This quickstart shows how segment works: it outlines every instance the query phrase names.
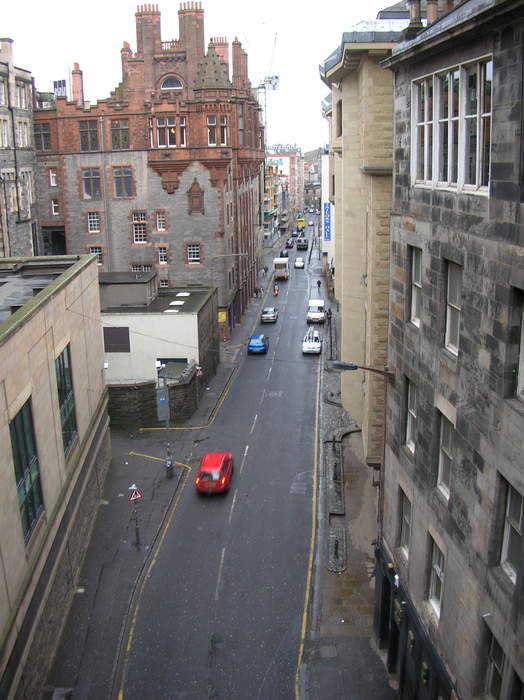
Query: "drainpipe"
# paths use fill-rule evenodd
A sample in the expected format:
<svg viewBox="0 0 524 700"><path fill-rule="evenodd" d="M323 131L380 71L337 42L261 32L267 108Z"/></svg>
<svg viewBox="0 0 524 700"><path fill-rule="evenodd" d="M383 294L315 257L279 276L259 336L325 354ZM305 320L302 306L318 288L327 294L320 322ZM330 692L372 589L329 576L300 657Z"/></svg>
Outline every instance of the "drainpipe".
<svg viewBox="0 0 524 700"><path fill-rule="evenodd" d="M8 96L8 108L11 118L11 125L13 141L13 151L15 175L15 185L17 208L17 223L21 223L24 221L28 221L29 219L22 220L20 217L21 206L20 205L19 182L18 163L17 149L16 128L14 110L11 98L11 77L10 75L11 69L8 63L8 88L7 92ZM16 88L16 78L15 80L15 90Z"/></svg>
<svg viewBox="0 0 524 700"><path fill-rule="evenodd" d="M3 241L4 253L5 257L10 257L10 246L9 225L9 221L7 201L7 197L6 182L4 178L0 176L0 182L2 183L4 207L3 210L5 213L5 232L3 237ZM0 207L0 217L2 213L2 209Z"/></svg>

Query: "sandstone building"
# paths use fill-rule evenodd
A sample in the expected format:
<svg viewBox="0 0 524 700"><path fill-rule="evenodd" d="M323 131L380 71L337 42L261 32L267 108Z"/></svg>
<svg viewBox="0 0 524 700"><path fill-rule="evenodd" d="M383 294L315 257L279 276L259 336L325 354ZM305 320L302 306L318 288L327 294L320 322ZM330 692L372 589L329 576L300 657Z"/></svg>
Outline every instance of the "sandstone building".
<svg viewBox="0 0 524 700"><path fill-rule="evenodd" d="M38 697L76 587L78 574L86 551L110 458L109 426L103 364L104 358L101 329L98 270L94 256L46 257L0 259L0 473L2 485L0 515L0 559L2 572L0 587L0 697Z"/></svg>
<svg viewBox="0 0 524 700"><path fill-rule="evenodd" d="M523 377L524 368L523 315L524 304L523 147L523 64L524 7L521 2L490 0L426 4L429 27L422 27L420 0L411 0L411 26L383 66L394 71L394 192L391 226L389 365L395 372L395 383L389 386L383 511L377 546L376 597L376 633L402 698L490 698L506 700L524 697L524 479L522 437L524 430Z"/></svg>
<svg viewBox="0 0 524 700"><path fill-rule="evenodd" d="M380 61L388 56L407 23L406 19L381 20L380 12L377 20L359 23L343 34L341 43L320 68L321 78L331 90L331 99L327 101L325 113L330 127L330 143L329 201L324 201L322 236L326 267L332 269L336 259L335 296L341 305L341 359L361 365L383 368L387 363L387 344L389 297L389 216L391 204L393 147L392 139L393 85L391 73L380 65ZM384 382L382 376L362 371L343 373L341 383L343 405L362 430L363 449L366 462L378 471L383 463L384 425Z"/></svg>

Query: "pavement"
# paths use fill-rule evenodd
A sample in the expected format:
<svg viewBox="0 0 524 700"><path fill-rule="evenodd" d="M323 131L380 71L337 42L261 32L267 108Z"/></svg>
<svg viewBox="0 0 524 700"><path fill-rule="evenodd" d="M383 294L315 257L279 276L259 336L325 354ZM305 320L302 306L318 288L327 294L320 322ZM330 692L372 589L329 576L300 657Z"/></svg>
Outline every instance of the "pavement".
<svg viewBox="0 0 524 700"><path fill-rule="evenodd" d="M307 628L300 668L300 698L304 700L384 700L396 697L395 688L390 685L383 662L372 642L374 590L374 568L373 541L377 533L376 508L377 491L372 482L372 471L363 463L360 431L340 404L340 374L329 369L328 360L336 358L341 326L337 302L331 299L326 305L332 309L331 335L326 324L324 335L320 415L319 486L316 547ZM117 696L113 685L119 660L106 651L117 648L122 640L131 602L172 501L176 497L178 484L187 477L187 470L175 468L173 478L167 479L162 455L154 459L144 457L158 453L158 434L111 430L112 459L92 537L73 600L44 693L46 699L98 700ZM268 275L258 281L265 291L252 301L241 323L234 328L230 339L221 344L221 360L216 375L211 380L189 425L203 426L211 419L233 377L249 334L270 291L272 259L284 243L285 237L275 242L274 248L263 248L263 258L269 269ZM311 247L302 256L309 260L307 272L313 280L322 279L326 290L318 247ZM133 505L128 499L134 485L145 496Z"/></svg>

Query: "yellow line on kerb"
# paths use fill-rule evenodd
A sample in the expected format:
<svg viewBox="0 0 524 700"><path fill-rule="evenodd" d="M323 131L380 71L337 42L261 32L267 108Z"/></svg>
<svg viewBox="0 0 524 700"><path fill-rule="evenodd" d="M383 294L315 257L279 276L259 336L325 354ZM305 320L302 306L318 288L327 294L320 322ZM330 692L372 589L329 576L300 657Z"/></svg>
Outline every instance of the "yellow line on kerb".
<svg viewBox="0 0 524 700"><path fill-rule="evenodd" d="M179 462L174 463L187 469L182 476L182 482L174 502L171 507L170 512L162 530L162 534L156 543L154 551L138 591L135 609L133 613L125 650L121 682L121 687L117 694L118 700L123 700L124 696L124 690L129 662L128 656L132 648L135 630L140 607L140 604L145 587L150 577L152 571L157 561L158 556L184 489L186 484L188 473L192 470L189 465ZM141 456L155 460L160 460L156 457L130 452L133 456Z"/></svg>
<svg viewBox="0 0 524 700"><path fill-rule="evenodd" d="M318 467L320 446L319 431L320 391L321 366L319 361L317 373L317 407L315 425L316 447L314 455L313 487L312 494L312 505L311 528L308 566L305 591L299 647L295 675L295 700L299 700L300 684L300 670L303 659L306 633L307 633L309 603L310 599L317 528L317 515Z"/></svg>
<svg viewBox="0 0 524 700"><path fill-rule="evenodd" d="M138 453L133 451L129 451L128 455L141 457L155 461L159 461L164 462L165 458L148 455L142 453ZM184 463L172 460L173 464L175 464L191 471L192 468L188 465Z"/></svg>
<svg viewBox="0 0 524 700"><path fill-rule="evenodd" d="M232 378L228 384L228 385L213 409L208 423L202 425L192 426L171 426L167 428L165 427L142 427L137 430L140 432L155 432L164 431L162 432L171 431L181 431L202 430L210 427L214 422L218 414L218 412L229 393L232 383Z"/></svg>

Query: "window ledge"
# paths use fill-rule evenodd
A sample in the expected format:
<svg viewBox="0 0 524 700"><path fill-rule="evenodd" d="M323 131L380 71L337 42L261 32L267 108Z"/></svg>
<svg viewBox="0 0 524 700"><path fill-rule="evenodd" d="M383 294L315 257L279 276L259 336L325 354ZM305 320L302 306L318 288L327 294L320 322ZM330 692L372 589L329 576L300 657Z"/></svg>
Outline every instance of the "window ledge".
<svg viewBox="0 0 524 700"><path fill-rule="evenodd" d="M514 396L506 399L508 406L516 412L520 417L524 419L524 398L516 397Z"/></svg>
<svg viewBox="0 0 524 700"><path fill-rule="evenodd" d="M476 188L475 186L462 185L460 186L452 186L448 184L442 184L430 182L414 181L411 186L416 189L436 190L451 193L458 195L470 195L479 196L485 198L489 198L489 187Z"/></svg>
<svg viewBox="0 0 524 700"><path fill-rule="evenodd" d="M493 587L492 598L497 599L503 594L508 602L514 597L515 587L507 573L505 571L502 565L498 564L494 566L488 567L487 574L489 585Z"/></svg>
<svg viewBox="0 0 524 700"><path fill-rule="evenodd" d="M438 484L437 485L437 493L439 497L443 500L446 505L449 503L450 497L450 493L449 489L448 489L440 483Z"/></svg>
<svg viewBox="0 0 524 700"><path fill-rule="evenodd" d="M412 447L407 443L403 443L403 448L406 454L407 454L413 459L415 456L415 445L414 443Z"/></svg>
<svg viewBox="0 0 524 700"><path fill-rule="evenodd" d="M435 599L431 598L427 600L428 604L428 609L433 618L437 621L440 619L441 609L441 604Z"/></svg>

